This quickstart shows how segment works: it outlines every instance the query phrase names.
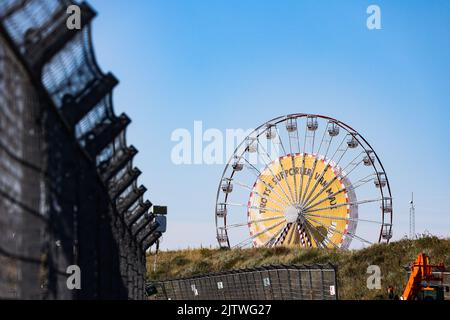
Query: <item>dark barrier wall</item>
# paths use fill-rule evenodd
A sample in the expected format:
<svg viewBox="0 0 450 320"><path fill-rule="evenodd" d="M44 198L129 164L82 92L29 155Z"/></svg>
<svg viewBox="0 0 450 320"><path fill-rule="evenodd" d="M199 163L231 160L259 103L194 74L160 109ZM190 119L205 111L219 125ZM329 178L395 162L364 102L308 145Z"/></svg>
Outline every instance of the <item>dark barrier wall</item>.
<svg viewBox="0 0 450 320"><path fill-rule="evenodd" d="M450 272L444 272L443 276L444 280L443 278L444 285L449 287L450 288ZM445 300L450 300L450 290L447 293L446 289L444 292L444 296Z"/></svg>
<svg viewBox="0 0 450 320"><path fill-rule="evenodd" d="M221 273L208 274L192 278L176 279L153 283L158 292L154 298L159 299L182 300L337 300L337 294L335 267L328 265L312 265L268 266L257 268L237 270Z"/></svg>
<svg viewBox="0 0 450 320"><path fill-rule="evenodd" d="M98 68L91 44L90 22L96 13L86 4L80 4L83 26L81 30L68 30L66 26L67 8L73 2L65 0L12 0L0 2L0 298L49 299L90 299L103 298L140 299L144 298L145 252L161 236L151 202L143 198L146 188L136 183L141 171L134 167L132 161L137 149L126 144L126 128L131 121L125 114L115 116L112 103L112 91L118 81L111 73L105 74ZM69 290L66 282L68 278L67 267L77 265L81 270L81 290Z"/></svg>

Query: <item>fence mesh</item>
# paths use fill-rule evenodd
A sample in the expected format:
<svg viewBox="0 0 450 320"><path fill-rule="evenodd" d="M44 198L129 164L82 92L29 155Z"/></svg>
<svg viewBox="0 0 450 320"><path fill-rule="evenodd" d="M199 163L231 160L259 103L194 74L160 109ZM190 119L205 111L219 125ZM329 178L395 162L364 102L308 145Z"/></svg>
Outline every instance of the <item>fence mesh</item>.
<svg viewBox="0 0 450 320"><path fill-rule="evenodd" d="M112 74L104 74L97 65L91 44L90 23L96 13L85 3L80 5L84 22L81 30L68 30L66 26L66 8L73 2L66 0L9 0L0 2L0 265L0 298L51 299L90 299L103 298L140 299L144 298L145 252L161 235L155 224L155 216L151 211L152 203L144 199L145 187L136 184L140 171L131 164L137 149L126 144L126 128L130 121L126 115L115 116L112 102L112 89L118 83ZM66 282L69 276L66 271L71 264L81 268L81 290L70 290Z"/></svg>
<svg viewBox="0 0 450 320"><path fill-rule="evenodd" d="M312 265L268 266L257 268L236 270L227 272L208 274L191 278L175 279L150 283L149 285L156 287L157 293L151 299L168 300L333 300L337 300L336 276L335 267L329 264L324 265Z"/></svg>

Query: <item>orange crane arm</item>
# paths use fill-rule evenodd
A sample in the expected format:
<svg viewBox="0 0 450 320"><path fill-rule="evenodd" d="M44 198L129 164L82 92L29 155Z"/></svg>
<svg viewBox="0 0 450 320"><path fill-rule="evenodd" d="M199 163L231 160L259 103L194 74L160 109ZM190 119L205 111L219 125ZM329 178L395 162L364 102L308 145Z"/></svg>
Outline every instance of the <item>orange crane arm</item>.
<svg viewBox="0 0 450 320"><path fill-rule="evenodd" d="M432 273L431 267L429 264L429 260L428 256L423 253L420 253L411 267L411 273L408 281L404 291L402 295L402 300L410 300L416 295L418 290L420 290L420 284L422 280Z"/></svg>

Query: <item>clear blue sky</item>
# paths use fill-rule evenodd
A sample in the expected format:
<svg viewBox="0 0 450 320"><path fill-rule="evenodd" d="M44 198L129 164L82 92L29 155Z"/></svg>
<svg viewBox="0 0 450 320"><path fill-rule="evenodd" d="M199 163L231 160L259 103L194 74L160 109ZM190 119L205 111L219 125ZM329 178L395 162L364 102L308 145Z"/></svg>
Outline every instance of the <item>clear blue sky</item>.
<svg viewBox="0 0 450 320"><path fill-rule="evenodd" d="M162 244L162 248L172 248L216 244L214 225L215 193L224 165L177 166L171 163L170 152L175 143L170 140L172 131L178 128L192 129L194 120L202 120L205 128L252 128L276 116L297 112L317 113L331 116L350 124L365 136L380 156L390 179L394 200L394 239L400 238L408 233L409 198L412 190L416 194L416 232L428 231L443 236L450 236L450 171L448 167L450 156L450 1L333 1L181 0L177 1L157 0L89 0L99 14L94 23L94 43L101 68L116 74L121 82L115 91L115 105L117 112L126 112L133 120L128 133L128 140L140 150L135 162L143 171L141 180L149 189L147 196L154 203L169 206L168 229ZM366 9L372 3L381 7L382 30L369 31L366 27Z"/></svg>

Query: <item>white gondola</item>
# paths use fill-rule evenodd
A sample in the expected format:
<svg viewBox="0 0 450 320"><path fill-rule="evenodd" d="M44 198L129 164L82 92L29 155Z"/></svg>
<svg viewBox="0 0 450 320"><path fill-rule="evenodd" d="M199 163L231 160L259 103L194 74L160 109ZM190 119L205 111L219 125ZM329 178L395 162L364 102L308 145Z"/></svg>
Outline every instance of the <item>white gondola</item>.
<svg viewBox="0 0 450 320"><path fill-rule="evenodd" d="M314 131L318 129L318 124L317 117L315 116L308 116L307 119L307 127L309 131Z"/></svg>
<svg viewBox="0 0 450 320"><path fill-rule="evenodd" d="M332 137L334 137L338 135L339 133L339 126L334 122L330 122L328 128L328 134Z"/></svg>
<svg viewBox="0 0 450 320"><path fill-rule="evenodd" d="M347 143L348 147L352 149L358 147L359 144L357 140L353 134L348 138Z"/></svg>
<svg viewBox="0 0 450 320"><path fill-rule="evenodd" d="M374 183L377 188L384 188L386 186L387 182L387 180L385 174L383 172L379 172L375 178L374 179Z"/></svg>
<svg viewBox="0 0 450 320"><path fill-rule="evenodd" d="M268 124L267 127L265 134L266 134L266 137L268 140L273 139L276 137L276 129L274 125L270 124Z"/></svg>
<svg viewBox="0 0 450 320"><path fill-rule="evenodd" d="M368 151L368 153L364 156L363 160L363 164L366 166L370 166L374 163L375 159L375 156L372 151Z"/></svg>
<svg viewBox="0 0 450 320"><path fill-rule="evenodd" d="M235 157L233 163L232 162L232 167L234 171L241 171L243 169L244 165L244 164L240 159L239 157Z"/></svg>
<svg viewBox="0 0 450 320"><path fill-rule="evenodd" d="M225 217L227 213L227 209L225 204L223 203L220 204L219 203L216 209L216 213L217 217L222 218L224 218Z"/></svg>
<svg viewBox="0 0 450 320"><path fill-rule="evenodd" d="M392 213L392 199L388 197L384 197L383 199L383 203L381 208L384 212L385 213Z"/></svg>
<svg viewBox="0 0 450 320"><path fill-rule="evenodd" d="M295 118L288 118L286 122L286 130L289 132L295 132L297 129L297 123Z"/></svg>
<svg viewBox="0 0 450 320"><path fill-rule="evenodd" d="M252 137L248 137L247 140L247 146L248 152L252 153L257 152L257 142L256 138Z"/></svg>
<svg viewBox="0 0 450 320"><path fill-rule="evenodd" d="M231 193L233 190L233 185L231 179L225 178L222 181L221 187L223 192L226 193Z"/></svg>
<svg viewBox="0 0 450 320"><path fill-rule="evenodd" d="M217 239L220 244L226 244L228 241L228 236L225 234L219 234L218 236L217 234Z"/></svg>
<svg viewBox="0 0 450 320"><path fill-rule="evenodd" d="M390 224L384 224L382 230L382 237L384 240L388 240L392 238L392 225Z"/></svg>

